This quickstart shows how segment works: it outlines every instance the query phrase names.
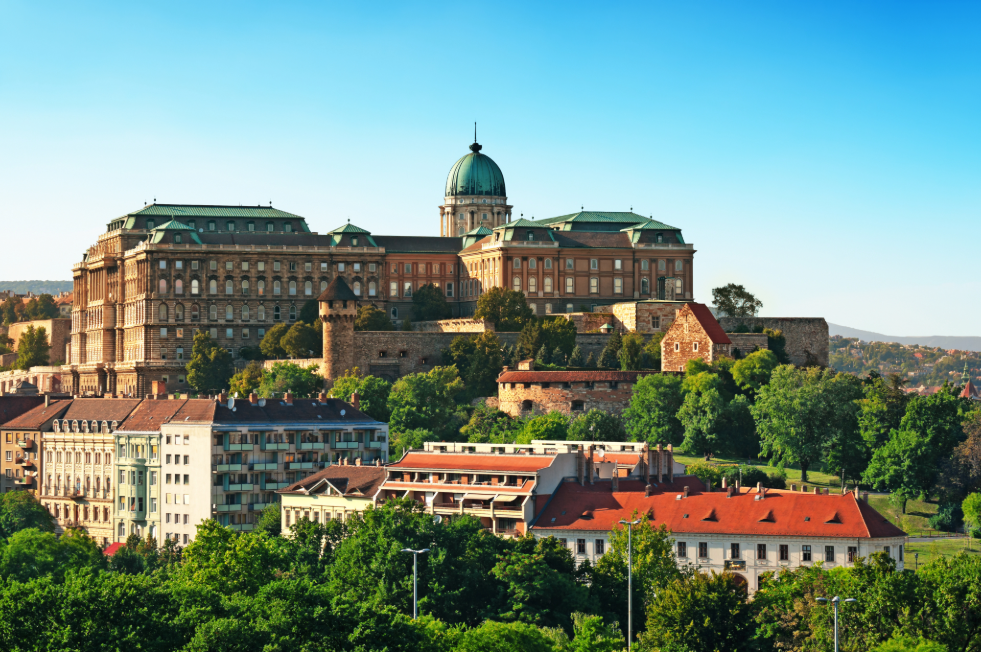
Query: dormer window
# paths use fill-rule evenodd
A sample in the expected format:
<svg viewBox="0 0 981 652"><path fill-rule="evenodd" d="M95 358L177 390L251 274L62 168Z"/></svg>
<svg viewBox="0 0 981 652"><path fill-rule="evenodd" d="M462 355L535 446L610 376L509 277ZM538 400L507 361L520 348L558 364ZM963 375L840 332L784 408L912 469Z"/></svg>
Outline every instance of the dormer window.
<svg viewBox="0 0 981 652"><path fill-rule="evenodd" d="M527 235L526 237L527 241L534 241L534 232L532 231L527 231Z"/></svg>
<svg viewBox="0 0 981 652"><path fill-rule="evenodd" d="M266 223L266 232L270 232L274 231L274 223L270 221Z"/></svg>
<svg viewBox="0 0 981 652"><path fill-rule="evenodd" d="M235 229L235 222L233 221L228 221L226 224L226 230L230 232L234 231Z"/></svg>
<svg viewBox="0 0 981 652"><path fill-rule="evenodd" d="M182 242L182 238L181 234L175 234L174 237L174 243L177 244L181 244Z"/></svg>
<svg viewBox="0 0 981 652"><path fill-rule="evenodd" d="M247 230L251 232L256 230L255 229L255 222L250 220L247 224Z"/></svg>
<svg viewBox="0 0 981 652"><path fill-rule="evenodd" d="M358 238L356 237L352 237L351 240L351 246L356 247L358 246Z"/></svg>
<svg viewBox="0 0 981 652"><path fill-rule="evenodd" d="M209 221L207 227L208 231L215 231L216 229L216 222L214 221Z"/></svg>
<svg viewBox="0 0 981 652"><path fill-rule="evenodd" d="M288 232L286 233L292 232L292 224L288 222L284 223L284 232Z"/></svg>
<svg viewBox="0 0 981 652"><path fill-rule="evenodd" d="M658 243L662 243L663 241L663 235L662 233L658 233L656 236L656 242Z"/></svg>

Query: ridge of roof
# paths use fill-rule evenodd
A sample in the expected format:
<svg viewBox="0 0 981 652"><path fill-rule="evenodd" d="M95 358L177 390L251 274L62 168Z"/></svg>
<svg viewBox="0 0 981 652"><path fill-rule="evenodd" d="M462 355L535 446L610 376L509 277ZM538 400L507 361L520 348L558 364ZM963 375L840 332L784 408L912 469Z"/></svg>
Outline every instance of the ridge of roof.
<svg viewBox="0 0 981 652"><path fill-rule="evenodd" d="M122 217L140 215L150 216L167 215L183 215L197 217L271 217L305 219L301 216L286 212L269 206L215 205L171 204L153 203L133 212L127 214Z"/></svg>
<svg viewBox="0 0 981 652"><path fill-rule="evenodd" d="M371 232L367 230L352 224L349 222L339 227L327 232L328 234L343 233L371 234Z"/></svg>
<svg viewBox="0 0 981 652"><path fill-rule="evenodd" d="M514 228L518 227L523 228L529 228L533 227L540 228L547 228L547 225L540 221L528 220L520 217L519 219L494 227L493 231L501 230L505 230L509 228Z"/></svg>
<svg viewBox="0 0 981 652"><path fill-rule="evenodd" d="M731 344L732 342L707 306L703 304L692 302L688 302L686 305L690 310L712 341L717 344ZM676 319L675 323L678 323Z"/></svg>
<svg viewBox="0 0 981 652"><path fill-rule="evenodd" d="M341 276L337 275L331 281L318 298L318 301L359 301L360 299L350 288Z"/></svg>
<svg viewBox="0 0 981 652"><path fill-rule="evenodd" d="M621 230L621 231L642 230L680 230L675 227L667 225L661 222L651 219L647 219L642 223L633 225Z"/></svg>

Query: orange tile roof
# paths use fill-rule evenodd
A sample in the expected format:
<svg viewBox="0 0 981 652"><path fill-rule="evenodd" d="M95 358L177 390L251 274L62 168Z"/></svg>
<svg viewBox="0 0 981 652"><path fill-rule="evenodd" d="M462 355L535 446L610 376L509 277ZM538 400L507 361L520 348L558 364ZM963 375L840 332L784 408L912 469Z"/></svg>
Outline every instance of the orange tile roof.
<svg viewBox="0 0 981 652"><path fill-rule="evenodd" d="M731 341L708 307L703 304L691 302L686 304L691 310L693 314L702 326L709 338L716 344L731 344Z"/></svg>
<svg viewBox="0 0 981 652"><path fill-rule="evenodd" d="M13 429L36 430L40 428L49 420L60 417L71 405L71 400L63 400L59 401L53 401L47 406L42 404L1 425L0 428L8 429Z"/></svg>
<svg viewBox="0 0 981 652"><path fill-rule="evenodd" d="M435 453L425 451L408 451L402 459L388 467L396 469L462 471L534 472L549 467L555 458L555 455L457 454Z"/></svg>
<svg viewBox="0 0 981 652"><path fill-rule="evenodd" d="M844 495L821 495L769 490L764 500L757 501L755 492L745 491L728 499L726 492L702 493L698 479L690 477L676 478L670 492L662 485L649 497L645 497L643 482L621 479L618 492L611 492L609 480L581 487L576 481L562 483L534 526L534 530L565 530L610 531L621 519L630 517L634 513L647 514L656 525L664 524L672 532L678 534L714 534L865 538L902 537L906 533L890 523L867 504L857 500L852 493ZM688 497L678 500L678 488L687 483L693 488Z"/></svg>
<svg viewBox="0 0 981 652"><path fill-rule="evenodd" d="M635 383L639 377L659 373L650 371L621 371L607 370L585 371L533 371L509 370L501 375L496 382L501 383L580 382L607 382L614 381Z"/></svg>
<svg viewBox="0 0 981 652"><path fill-rule="evenodd" d="M525 494L531 491L535 483L533 480L527 480L519 486L492 485L486 484L458 484L436 483L407 482L396 479L386 481L383 488L389 490L435 491L449 493L504 493Z"/></svg>

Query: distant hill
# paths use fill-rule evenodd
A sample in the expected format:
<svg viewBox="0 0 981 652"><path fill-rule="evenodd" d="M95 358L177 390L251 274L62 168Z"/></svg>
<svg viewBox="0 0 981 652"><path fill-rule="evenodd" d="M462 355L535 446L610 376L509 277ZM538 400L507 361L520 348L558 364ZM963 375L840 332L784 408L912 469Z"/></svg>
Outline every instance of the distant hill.
<svg viewBox="0 0 981 652"><path fill-rule="evenodd" d="M951 350L981 351L981 336L923 336L901 337L866 331L829 323L829 336L839 335L848 338L856 338L868 342L874 341L935 347Z"/></svg>
<svg viewBox="0 0 981 652"><path fill-rule="evenodd" d="M36 294L41 294L45 293L55 295L63 291L71 291L73 288L73 281L24 280L26 281L0 281L0 291L13 291L19 294L24 294L28 292L32 292Z"/></svg>

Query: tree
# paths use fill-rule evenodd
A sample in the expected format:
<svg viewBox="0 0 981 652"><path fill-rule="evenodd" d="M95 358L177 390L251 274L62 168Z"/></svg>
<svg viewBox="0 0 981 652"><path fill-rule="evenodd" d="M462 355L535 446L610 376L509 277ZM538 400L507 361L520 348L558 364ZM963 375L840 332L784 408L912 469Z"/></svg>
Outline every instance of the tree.
<svg viewBox="0 0 981 652"><path fill-rule="evenodd" d="M497 379L503 369L503 347L495 332L486 331L475 336L460 335L454 338L449 349L444 352L443 359L456 366L467 390L467 396L472 399L483 396L491 396L497 394Z"/></svg>
<svg viewBox="0 0 981 652"><path fill-rule="evenodd" d="M272 536L279 536L282 528L281 513L281 508L279 503L273 503L266 506L261 512L255 527L255 531L260 532L265 532Z"/></svg>
<svg viewBox="0 0 981 652"><path fill-rule="evenodd" d="M289 330L289 326L283 322L275 325L267 331L260 344L261 351L268 359L281 359L286 356L286 352L281 345L281 341Z"/></svg>
<svg viewBox="0 0 981 652"><path fill-rule="evenodd" d="M311 325L319 319L319 301L312 299L305 301L298 314L297 320Z"/></svg>
<svg viewBox="0 0 981 652"><path fill-rule="evenodd" d="M406 318L402 320L401 329L399 329L403 332L411 332L415 330L410 319Z"/></svg>
<svg viewBox="0 0 981 652"><path fill-rule="evenodd" d="M688 454L703 454L707 459L713 454L719 452L722 445L719 436L719 426L726 405L719 392L720 381L717 375L706 372L702 372L691 378L686 379L685 384L690 385L678 414L678 418L684 429L684 438L683 447Z"/></svg>
<svg viewBox="0 0 981 652"><path fill-rule="evenodd" d="M28 491L15 491L0 494L0 538L8 538L19 531L30 528L36 529L42 532L54 532L55 526L54 520L50 513Z"/></svg>
<svg viewBox="0 0 981 652"><path fill-rule="evenodd" d="M535 358L535 362L540 365L547 365L551 363L551 355L547 344L543 344L539 350Z"/></svg>
<svg viewBox="0 0 981 652"><path fill-rule="evenodd" d="M231 377L229 391L234 395L246 398L253 392L257 392L261 384L265 374L264 365L260 362L252 361L241 371Z"/></svg>
<svg viewBox="0 0 981 652"><path fill-rule="evenodd" d="M454 435L452 416L456 406L456 397L465 389L455 367L436 367L429 372L410 374L399 379L392 387L389 399L389 407L391 411L390 428L393 432L402 432L418 428L429 428L442 435Z"/></svg>
<svg viewBox="0 0 981 652"><path fill-rule="evenodd" d="M365 304L358 307L357 315L355 320L354 327L354 331L390 331L394 330L394 325L388 315L383 311L370 304Z"/></svg>
<svg viewBox="0 0 981 652"><path fill-rule="evenodd" d="M572 619L574 638L568 648L568 652L621 652L626 644L623 635L619 630L617 621L612 622L612 626L605 624L602 617L577 612L572 614Z"/></svg>
<svg viewBox="0 0 981 652"><path fill-rule="evenodd" d="M336 379L330 393L331 397L350 402L350 397L355 393L359 394L360 411L364 413L378 421L385 422L389 420L390 412L388 406L388 401L392 386L388 381L371 375L362 376L359 369L356 367L345 372L345 375Z"/></svg>
<svg viewBox="0 0 981 652"><path fill-rule="evenodd" d="M416 321L431 321L450 318L452 314L451 308L447 302L442 289L431 283L424 285L415 291L412 298L413 310L412 314Z"/></svg>
<svg viewBox="0 0 981 652"><path fill-rule="evenodd" d="M874 648L871 652L948 652L948 648L941 644L932 642L922 638L915 639L911 637L903 636L898 636Z"/></svg>
<svg viewBox="0 0 981 652"><path fill-rule="evenodd" d="M494 323L496 332L519 332L525 324L534 317L532 310L527 304L525 296L522 292L511 290L501 287L493 287L479 297L475 314L475 318L488 320Z"/></svg>
<svg viewBox="0 0 981 652"><path fill-rule="evenodd" d="M521 423L512 419L507 413L481 403L474 410L468 423L460 430L470 443L514 443L521 430Z"/></svg>
<svg viewBox="0 0 981 652"><path fill-rule="evenodd" d="M535 358L541 348L547 344L545 336L542 330L540 321L536 319L532 319L525 322L519 334L516 345L519 355L519 360Z"/></svg>
<svg viewBox="0 0 981 652"><path fill-rule="evenodd" d="M549 352L559 348L565 356L569 356L575 347L577 332L574 322L562 317L546 317L541 320L540 325L543 340L542 344L548 345Z"/></svg>
<svg viewBox="0 0 981 652"><path fill-rule="evenodd" d="M568 367L583 367L585 363L584 362L583 354L581 348L577 344L573 349L568 361Z"/></svg>
<svg viewBox="0 0 981 652"><path fill-rule="evenodd" d="M542 545L550 545L549 539L540 539L536 545L539 550L532 552L511 551L501 556L496 566L491 570L491 574L503 584L497 598L499 605L495 618L506 622L517 621L543 626L570 626L572 613L584 607L588 599L588 589L575 581L573 574L555 569L547 562L545 554L540 551Z"/></svg>
<svg viewBox="0 0 981 652"><path fill-rule="evenodd" d="M662 374L650 374L639 378L634 387L629 406L624 412L625 429L633 441L645 441L652 445L660 443L681 444L684 429L677 416L683 402L682 379L676 375Z"/></svg>
<svg viewBox="0 0 981 652"><path fill-rule="evenodd" d="M593 352L590 352L585 364L586 369L593 369L597 368L597 363L595 358Z"/></svg>
<svg viewBox="0 0 981 652"><path fill-rule="evenodd" d="M314 397L323 389L323 377L319 375L317 365L311 365L305 368L291 362L282 361L273 363L272 367L266 371L259 387L259 394L266 398L282 397L286 392L291 392L298 397Z"/></svg>
<svg viewBox="0 0 981 652"><path fill-rule="evenodd" d="M575 441L623 441L625 435L622 421L619 416L594 408L572 420L569 425L568 432L568 440Z"/></svg>
<svg viewBox="0 0 981 652"><path fill-rule="evenodd" d="M239 349L238 354L239 358L249 361L260 361L264 359L264 356L259 345L255 345L251 346L244 346Z"/></svg>
<svg viewBox="0 0 981 652"><path fill-rule="evenodd" d="M556 347L551 354L552 365L565 366L566 364L566 356L564 351L560 347Z"/></svg>
<svg viewBox="0 0 981 652"><path fill-rule="evenodd" d="M720 316L737 317L751 317L756 316L762 306L762 302L749 292L741 285L731 283L712 290L713 304Z"/></svg>
<svg viewBox="0 0 981 652"><path fill-rule="evenodd" d="M280 345L285 352L292 358L309 358L314 355L316 349L322 349L322 344L318 345L321 341L318 337L315 329L306 323L298 320L281 339Z"/></svg>
<svg viewBox="0 0 981 652"><path fill-rule="evenodd" d="M568 439L569 419L558 411L552 411L547 414L535 416L526 420L514 443L521 444L528 444L535 440L555 440L560 441Z"/></svg>
<svg viewBox="0 0 981 652"><path fill-rule="evenodd" d="M895 374L886 379L882 378L877 372L871 372L864 381L864 398L858 401L860 407L858 418L860 433L868 448L873 451L885 444L892 430L898 430L910 399L908 394L902 389L904 380Z"/></svg>
<svg viewBox="0 0 981 652"><path fill-rule="evenodd" d="M738 583L735 575L727 572L710 574L689 570L678 580L666 586L647 610L647 629L640 637L641 644L650 648L677 646L695 652L738 652L756 649L752 636L753 626L745 585Z"/></svg>
<svg viewBox="0 0 981 652"><path fill-rule="evenodd" d="M854 377L816 368L798 369L785 364L774 369L769 384L761 388L751 409L762 441L762 453L774 455L774 460L800 465L803 482L807 482L807 470L822 460L829 450L835 453L838 464L844 464L847 460L846 454L853 449L859 439L856 416L857 408L855 401L861 397L861 389Z"/></svg>
<svg viewBox="0 0 981 652"><path fill-rule="evenodd" d="M228 387L229 381L233 374L233 368L232 357L228 350L221 347L203 330L195 334L193 342L191 359L186 366L187 372L187 381L192 388L199 392L222 390Z"/></svg>
<svg viewBox="0 0 981 652"><path fill-rule="evenodd" d="M750 393L754 397L761 387L768 384L773 371L779 364L776 356L771 350L758 350L735 362L732 367L732 376L738 387Z"/></svg>
<svg viewBox="0 0 981 652"><path fill-rule="evenodd" d="M219 595L231 595L237 593L255 595L263 585L268 584L276 575L283 563L278 554L275 540L267 532L239 534L221 525L211 518L198 525L195 539L183 549L182 562L175 574L178 578L208 587Z"/></svg>
<svg viewBox="0 0 981 652"><path fill-rule="evenodd" d="M653 334L652 339L644 346L644 353L648 364L652 369L661 370L661 343L664 337L665 333L660 331Z"/></svg>
<svg viewBox="0 0 981 652"><path fill-rule="evenodd" d="M0 317L2 317L3 324L8 326L19 321L20 317L19 318L18 310L22 305L19 299L12 297L4 301L0 310Z"/></svg>
<svg viewBox="0 0 981 652"><path fill-rule="evenodd" d="M22 317L26 320L47 320L59 317L59 310L51 294L42 294L38 296L31 298L24 307Z"/></svg>
<svg viewBox="0 0 981 652"><path fill-rule="evenodd" d="M390 443L390 452L394 458L401 457L407 450L418 450L423 449L426 442L438 441L437 437L431 430L423 428L417 428L394 433L391 438Z"/></svg>
<svg viewBox="0 0 981 652"><path fill-rule="evenodd" d="M502 623L491 620L487 620L478 627L467 631L461 636L459 644L453 648L455 652L513 652L517 650L524 652L554 652L551 638L546 632L535 626L527 623L521 622Z"/></svg>
<svg viewBox="0 0 981 652"><path fill-rule="evenodd" d="M19 340L17 350L18 357L14 364L14 368L25 370L35 366L44 366L49 364L49 352L51 347L48 342L46 328L29 325L22 334Z"/></svg>
<svg viewBox="0 0 981 652"><path fill-rule="evenodd" d="M620 334L616 331L614 331L600 355L599 364L599 368L616 369L620 366L618 359L619 354L622 347L623 340Z"/></svg>
<svg viewBox="0 0 981 652"><path fill-rule="evenodd" d="M8 354L13 352L13 340L8 336L4 333L0 333L0 355Z"/></svg>
<svg viewBox="0 0 981 652"><path fill-rule="evenodd" d="M981 493L970 493L963 501L961 506L964 516L965 521L975 528L981 528Z"/></svg>
<svg viewBox="0 0 981 652"><path fill-rule="evenodd" d="M642 368L644 345L643 336L639 333L634 332L626 335L622 340L621 348L618 354L618 358L622 370L638 370Z"/></svg>
<svg viewBox="0 0 981 652"><path fill-rule="evenodd" d="M786 339L781 330L763 327L756 331L766 334L768 339L768 349L774 352L780 364L790 364L790 359L786 352Z"/></svg>

